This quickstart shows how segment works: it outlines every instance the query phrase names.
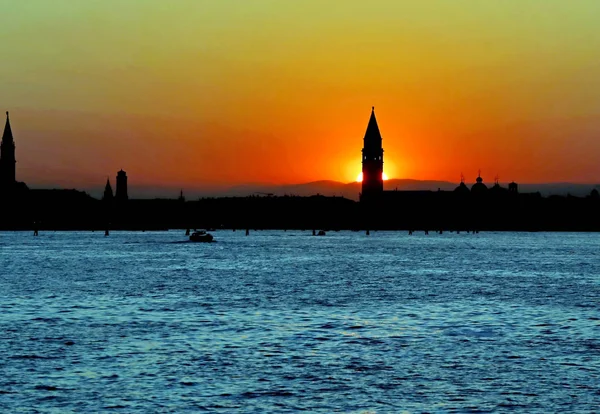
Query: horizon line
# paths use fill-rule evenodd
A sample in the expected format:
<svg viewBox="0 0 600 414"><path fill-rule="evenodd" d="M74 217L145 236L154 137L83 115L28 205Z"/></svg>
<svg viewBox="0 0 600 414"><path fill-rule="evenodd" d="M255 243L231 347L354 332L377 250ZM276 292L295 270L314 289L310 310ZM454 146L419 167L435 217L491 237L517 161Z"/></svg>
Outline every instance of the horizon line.
<svg viewBox="0 0 600 414"><path fill-rule="evenodd" d="M345 185L358 184L362 183L359 181L341 181L330 179L320 179L311 181L279 183L275 182L249 182L227 183L210 184L204 183L193 184L187 183L179 183L175 182L166 184L162 183L149 183L135 184L130 182L128 188L173 188L184 189L186 188L199 190L203 189L207 190L219 188L223 189L244 186L297 186L328 182ZM590 185L596 186L600 185L600 181L596 182L572 181L536 181L520 182L514 181L499 181L500 184L507 184L514 182L520 185ZM461 181L452 181L441 179L394 178L388 178L384 183L392 181L436 182L459 185ZM40 189L76 189L76 187L59 183L31 183ZM80 183L76 186L83 188L104 188L105 183L91 184L84 184ZM471 181L463 181L466 183L471 183ZM490 184L496 183L491 180Z"/></svg>

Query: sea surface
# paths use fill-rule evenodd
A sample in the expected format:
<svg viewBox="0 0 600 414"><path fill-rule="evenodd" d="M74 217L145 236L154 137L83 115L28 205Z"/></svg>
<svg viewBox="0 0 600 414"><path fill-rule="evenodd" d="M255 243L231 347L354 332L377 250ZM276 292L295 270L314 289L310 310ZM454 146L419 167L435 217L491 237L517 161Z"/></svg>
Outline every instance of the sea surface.
<svg viewBox="0 0 600 414"><path fill-rule="evenodd" d="M70 413L119 412L133 413L234 412L262 413L307 411L325 413L474 412L593 412L600 409L600 234L572 233L451 233L409 236L403 232L329 232L322 237L299 231L252 231L247 238L242 231L214 231L216 244L187 243L182 231L154 232L112 232L108 238L101 232L41 232L38 238L27 232L0 232L0 412Z"/></svg>

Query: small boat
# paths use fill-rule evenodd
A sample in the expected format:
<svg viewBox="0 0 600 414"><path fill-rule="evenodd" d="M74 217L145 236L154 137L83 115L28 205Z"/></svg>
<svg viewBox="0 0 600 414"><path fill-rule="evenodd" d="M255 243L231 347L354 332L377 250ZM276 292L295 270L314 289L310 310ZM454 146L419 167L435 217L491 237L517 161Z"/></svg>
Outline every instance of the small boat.
<svg viewBox="0 0 600 414"><path fill-rule="evenodd" d="M321 230L316 234L319 236L325 236L326 234L327 233L323 230Z"/></svg>
<svg viewBox="0 0 600 414"><path fill-rule="evenodd" d="M213 236L210 234L206 233L206 231L195 231L189 236L189 240L193 242L206 242L208 243L213 241Z"/></svg>

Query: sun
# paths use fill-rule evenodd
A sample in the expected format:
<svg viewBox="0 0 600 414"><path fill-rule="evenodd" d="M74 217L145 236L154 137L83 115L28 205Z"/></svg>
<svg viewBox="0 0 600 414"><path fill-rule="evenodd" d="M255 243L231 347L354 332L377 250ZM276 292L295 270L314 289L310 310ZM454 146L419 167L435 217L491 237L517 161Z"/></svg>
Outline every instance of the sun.
<svg viewBox="0 0 600 414"><path fill-rule="evenodd" d="M356 181L358 182L362 182L363 180L363 174L364 173L360 172L357 177ZM383 181L388 180L388 176L383 172L382 175L382 179L385 180Z"/></svg>

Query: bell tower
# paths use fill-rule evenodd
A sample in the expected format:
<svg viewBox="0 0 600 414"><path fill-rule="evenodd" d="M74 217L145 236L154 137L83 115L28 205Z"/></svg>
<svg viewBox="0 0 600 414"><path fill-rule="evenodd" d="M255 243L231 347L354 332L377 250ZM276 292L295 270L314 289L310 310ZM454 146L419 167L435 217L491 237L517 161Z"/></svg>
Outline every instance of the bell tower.
<svg viewBox="0 0 600 414"><path fill-rule="evenodd" d="M380 195L383 191L383 155L382 138L378 126L374 111L374 107L372 107L372 111L364 138L364 142L362 152L362 188L361 199L375 195Z"/></svg>
<svg viewBox="0 0 600 414"><path fill-rule="evenodd" d="M127 177L126 172L121 169L117 174L116 181L116 193L115 197L118 202L124 202L128 200L127 181Z"/></svg>
<svg viewBox="0 0 600 414"><path fill-rule="evenodd" d="M15 146L10 124L8 110L6 113L6 123L0 146L0 185L5 186L13 186L16 182L16 169Z"/></svg>

